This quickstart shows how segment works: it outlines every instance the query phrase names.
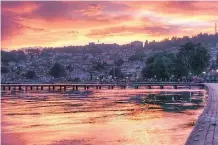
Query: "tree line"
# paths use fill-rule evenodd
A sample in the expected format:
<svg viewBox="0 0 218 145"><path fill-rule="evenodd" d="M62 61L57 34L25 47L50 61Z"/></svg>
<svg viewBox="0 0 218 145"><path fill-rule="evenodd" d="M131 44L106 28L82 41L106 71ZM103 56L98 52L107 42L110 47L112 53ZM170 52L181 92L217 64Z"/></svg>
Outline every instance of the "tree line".
<svg viewBox="0 0 218 145"><path fill-rule="evenodd" d="M161 52L154 54L150 57L149 57L145 63L146 63L146 67L142 69L142 76L145 78L154 78L159 79L168 80L171 78L179 78L193 76L193 75L197 76L201 76L206 69L209 65L209 61L210 57L208 52L206 48L201 45L200 43L189 42L183 45L182 45L178 52L176 53L165 52Z"/></svg>

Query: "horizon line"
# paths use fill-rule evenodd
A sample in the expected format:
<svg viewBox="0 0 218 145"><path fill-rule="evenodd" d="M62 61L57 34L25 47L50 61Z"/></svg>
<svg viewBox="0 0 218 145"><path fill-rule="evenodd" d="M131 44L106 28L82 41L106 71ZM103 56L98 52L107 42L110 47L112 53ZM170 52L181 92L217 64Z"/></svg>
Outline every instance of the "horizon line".
<svg viewBox="0 0 218 145"><path fill-rule="evenodd" d="M215 35L217 35L218 33L214 34L216 33L212 34L214 33L203 33L201 32L195 35L189 36L186 35L186 37L185 35L180 37L175 36L169 37L163 38L165 39L158 40L152 39L154 40L143 40L145 41L135 40L127 43L121 44L115 42L113 43L109 43L101 42L99 43L99 40L96 40L96 42L91 41L87 43L89 44L77 45L69 45L57 46L51 47L53 46L32 46L17 48L12 49L8 48L1 48L1 50L6 51L12 51L17 50L28 49L43 48L43 49L48 48L53 48L64 47L75 46L73 47L80 46L86 46L90 44L88 43L102 44L115 44L123 46L121 45L127 45L132 43L133 42L138 41L143 42L143 46L144 46L144 42L148 41L149 42L153 42L153 41L157 42L161 42L165 40L166 39L171 40L170 38L176 37L177 38L182 38L184 37L192 38L200 34Z"/></svg>

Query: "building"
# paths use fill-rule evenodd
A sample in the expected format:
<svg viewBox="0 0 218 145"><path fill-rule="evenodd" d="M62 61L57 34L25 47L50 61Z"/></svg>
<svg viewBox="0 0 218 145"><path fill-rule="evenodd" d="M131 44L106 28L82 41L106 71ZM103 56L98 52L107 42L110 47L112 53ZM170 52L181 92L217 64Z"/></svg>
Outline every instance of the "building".
<svg viewBox="0 0 218 145"><path fill-rule="evenodd" d="M90 47L91 45L91 47L95 45L95 43L94 42L90 42L89 45Z"/></svg>
<svg viewBox="0 0 218 145"><path fill-rule="evenodd" d="M115 43L113 44L108 44L102 43L100 44L96 44L95 43L96 47L101 48L118 48L119 46L119 45Z"/></svg>
<svg viewBox="0 0 218 145"><path fill-rule="evenodd" d="M143 46L143 42L139 41L133 41L135 42L131 42L131 47L140 48L144 47Z"/></svg>

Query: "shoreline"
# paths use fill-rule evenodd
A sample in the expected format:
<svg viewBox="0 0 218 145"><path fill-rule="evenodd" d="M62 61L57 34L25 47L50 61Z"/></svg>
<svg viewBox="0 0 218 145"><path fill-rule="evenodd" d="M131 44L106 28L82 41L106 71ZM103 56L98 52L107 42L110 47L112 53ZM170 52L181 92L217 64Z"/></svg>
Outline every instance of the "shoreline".
<svg viewBox="0 0 218 145"><path fill-rule="evenodd" d="M205 91L206 89L208 93L208 97L206 101L206 104L203 111L198 118L196 123L194 127L187 140L186 141L185 145L215 145L215 143L218 144L218 125L217 127L218 121L218 84L205 84Z"/></svg>

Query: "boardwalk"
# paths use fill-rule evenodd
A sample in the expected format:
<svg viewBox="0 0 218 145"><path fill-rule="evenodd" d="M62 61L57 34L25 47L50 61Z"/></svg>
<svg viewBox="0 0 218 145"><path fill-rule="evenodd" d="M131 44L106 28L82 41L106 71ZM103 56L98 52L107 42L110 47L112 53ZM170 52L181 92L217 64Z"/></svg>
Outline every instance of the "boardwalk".
<svg viewBox="0 0 218 145"><path fill-rule="evenodd" d="M198 120L195 126L186 143L186 145L218 145L218 84L206 84L208 91L208 99L207 104L202 114L200 115Z"/></svg>
<svg viewBox="0 0 218 145"><path fill-rule="evenodd" d="M164 89L164 87L171 87L174 89L185 88L183 87L191 89L198 87L199 88L204 88L204 84L198 83L183 83L165 82L152 82L148 83L140 82L128 83L124 82L126 83L122 83L112 84L114 83L108 84L94 83L90 83L82 84L84 83L78 84L1 84L2 91L3 90L9 90L13 89L14 90L18 89L21 90L25 88L27 91L28 89L33 90L34 88L37 90L42 89L40 90L44 90L46 88L49 90L54 90L58 87L61 90L66 90L68 87L68 89L77 90L80 88L84 88L86 90L90 89L88 88L104 89L102 88L112 89L117 88L126 89L127 87L131 87L137 89L143 88L143 89L147 88L148 89L152 89L158 87L161 89Z"/></svg>

